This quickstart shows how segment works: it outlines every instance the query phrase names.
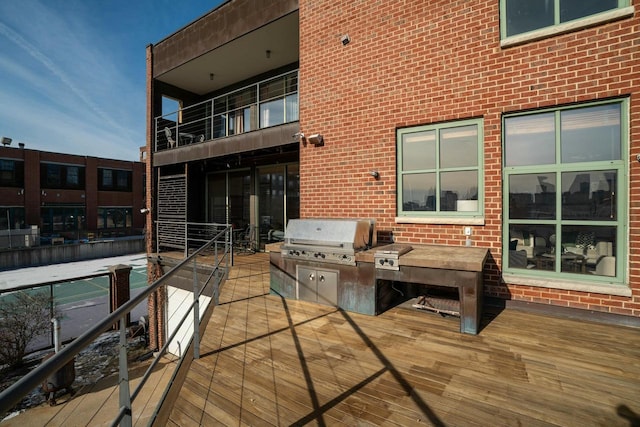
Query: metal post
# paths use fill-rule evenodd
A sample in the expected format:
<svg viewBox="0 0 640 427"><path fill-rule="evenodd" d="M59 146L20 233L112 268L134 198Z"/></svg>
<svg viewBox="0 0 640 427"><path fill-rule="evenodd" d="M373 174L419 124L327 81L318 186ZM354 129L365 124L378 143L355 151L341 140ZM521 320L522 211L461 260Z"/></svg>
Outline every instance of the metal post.
<svg viewBox="0 0 640 427"><path fill-rule="evenodd" d="M120 408L125 408L125 413L121 421L120 426L127 427L132 427L132 414L127 361L127 351L126 328L126 323L124 315L119 321L120 325L120 339L119 362L119 404Z"/></svg>
<svg viewBox="0 0 640 427"><path fill-rule="evenodd" d="M185 249L184 250L184 254L185 258L188 257L188 224L186 220L184 223L184 245Z"/></svg>
<svg viewBox="0 0 640 427"><path fill-rule="evenodd" d="M193 310L194 314L193 338L194 342L194 359L199 359L200 348L199 325L199 293L197 275L197 266L196 257L194 257L193 264L193 282L194 304Z"/></svg>
<svg viewBox="0 0 640 427"><path fill-rule="evenodd" d="M59 352L61 348L60 337L60 324L58 319L54 317L51 321L53 325L54 333L54 348L55 354Z"/></svg>
<svg viewBox="0 0 640 427"><path fill-rule="evenodd" d="M49 285L50 291L50 303L49 301L50 307L49 306L50 311L50 318L54 318L54 313L55 315L54 308L54 286L55 285L51 284ZM55 333L54 326L52 323L51 334L51 344L55 343Z"/></svg>
<svg viewBox="0 0 640 427"><path fill-rule="evenodd" d="M7 207L6 213L7 211L7 217L8 235L8 246L10 250L12 247L11 229L10 216L10 212L8 208Z"/></svg>

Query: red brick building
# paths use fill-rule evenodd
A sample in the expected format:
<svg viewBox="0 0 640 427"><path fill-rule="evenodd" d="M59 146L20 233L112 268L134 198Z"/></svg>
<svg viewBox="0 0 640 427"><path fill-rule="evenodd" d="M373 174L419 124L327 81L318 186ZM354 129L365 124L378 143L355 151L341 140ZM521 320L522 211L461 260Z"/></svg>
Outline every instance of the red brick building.
<svg viewBox="0 0 640 427"><path fill-rule="evenodd" d="M490 249L484 280L486 296L550 309L575 308L587 315L614 314L634 322L640 315L640 162L640 23L637 0L591 2L569 5L556 1L537 3L517 1L357 2L336 0L264 2L260 8L252 1L232 0L148 49L149 139L149 195L157 194L161 177L180 175L188 188L185 208L187 219L254 224L264 243L294 217L375 217L380 241L483 247ZM280 101L281 120L269 122L275 111L264 99ZM163 98L176 99L177 111L163 111ZM297 135L321 134L324 142L316 145Z"/></svg>
<svg viewBox="0 0 640 427"><path fill-rule="evenodd" d="M60 244L64 241L75 241L91 238L110 238L142 234L145 224L145 215L140 212L145 202L144 163L48 152L4 145L0 149L0 230L16 230L37 226L45 240L58 237Z"/></svg>

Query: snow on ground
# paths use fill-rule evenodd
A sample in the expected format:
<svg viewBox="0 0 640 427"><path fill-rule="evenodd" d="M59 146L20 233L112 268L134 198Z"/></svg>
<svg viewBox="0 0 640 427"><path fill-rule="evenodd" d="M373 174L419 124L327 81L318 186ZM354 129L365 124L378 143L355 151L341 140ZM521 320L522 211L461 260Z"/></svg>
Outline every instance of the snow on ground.
<svg viewBox="0 0 640 427"><path fill-rule="evenodd" d="M0 272L0 290L5 290L26 285L40 284L53 281L69 279L95 274L108 272L108 267L119 264L128 265L135 269L141 267L146 267L147 263L146 253L140 253L129 255L97 259L86 261L73 262L44 266L23 268L14 270Z"/></svg>

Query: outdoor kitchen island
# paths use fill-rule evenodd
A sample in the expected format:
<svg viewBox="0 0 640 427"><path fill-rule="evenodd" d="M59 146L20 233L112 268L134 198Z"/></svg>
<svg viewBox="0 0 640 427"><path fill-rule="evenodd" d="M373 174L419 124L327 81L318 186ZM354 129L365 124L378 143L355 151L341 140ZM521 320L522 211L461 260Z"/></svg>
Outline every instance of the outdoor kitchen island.
<svg viewBox="0 0 640 427"><path fill-rule="evenodd" d="M482 314L483 270L488 254L488 249L473 247L460 247L433 245L397 244L369 247L350 255L351 263L328 262L320 257L307 256L298 259L294 256L288 256L285 243L268 244L266 249L270 254L270 278L272 292L286 298L298 299L336 306L346 311L372 315L380 314L395 304L393 296L398 292L397 284L410 283L427 288L432 286L456 288L458 292L457 305L460 317L460 333L478 334Z"/></svg>

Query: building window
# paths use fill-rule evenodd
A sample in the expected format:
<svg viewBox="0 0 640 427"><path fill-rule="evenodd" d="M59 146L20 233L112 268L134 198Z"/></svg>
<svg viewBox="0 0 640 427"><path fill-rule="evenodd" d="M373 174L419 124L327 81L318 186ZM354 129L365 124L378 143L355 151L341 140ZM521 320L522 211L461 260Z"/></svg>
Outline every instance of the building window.
<svg viewBox="0 0 640 427"><path fill-rule="evenodd" d="M523 274L565 277L580 275L580 281L623 282L625 212L627 190L625 153L628 130L626 99L602 103L560 108L532 113L507 115L503 118L504 158L505 168L503 178L505 201L504 215L505 227L504 249L506 270Z"/></svg>
<svg viewBox="0 0 640 427"><path fill-rule="evenodd" d="M50 235L61 236L73 240L79 240L86 229L86 225L85 208L80 206L64 206L59 206L42 207L41 209L42 234L46 236L52 236Z"/></svg>
<svg viewBox="0 0 640 427"><path fill-rule="evenodd" d="M113 191L132 192L132 171L112 169L100 168L98 170L98 189L102 191Z"/></svg>
<svg viewBox="0 0 640 427"><path fill-rule="evenodd" d="M48 189L85 189L85 167L81 166L67 165L51 163L41 163L41 187Z"/></svg>
<svg viewBox="0 0 640 427"><path fill-rule="evenodd" d="M5 187L24 187L24 162L15 160L5 159L0 159L0 186Z"/></svg>
<svg viewBox="0 0 640 427"><path fill-rule="evenodd" d="M397 132L398 158L398 216L480 216L482 209L482 164L483 128L481 119L477 119L402 129Z"/></svg>
<svg viewBox="0 0 640 427"><path fill-rule="evenodd" d="M17 229L21 229L25 227L25 209L22 207L0 207L0 230Z"/></svg>
<svg viewBox="0 0 640 427"><path fill-rule="evenodd" d="M97 228L102 230L105 229L117 229L132 228L132 208L128 207L125 208L121 207L102 207L98 209L97 224Z"/></svg>
<svg viewBox="0 0 640 427"><path fill-rule="evenodd" d="M513 36L549 27L557 26L568 22L586 18L603 13L629 6L629 0L543 0L539 1L525 0L501 0L501 24L502 38Z"/></svg>

